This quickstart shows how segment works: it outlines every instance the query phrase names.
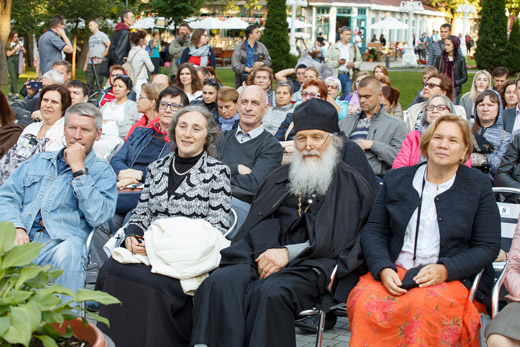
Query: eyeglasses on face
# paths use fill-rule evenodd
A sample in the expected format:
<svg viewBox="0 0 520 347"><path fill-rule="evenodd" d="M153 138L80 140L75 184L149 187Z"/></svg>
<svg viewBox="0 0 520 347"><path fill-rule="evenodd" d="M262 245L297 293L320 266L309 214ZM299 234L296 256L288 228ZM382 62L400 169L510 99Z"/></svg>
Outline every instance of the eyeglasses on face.
<svg viewBox="0 0 520 347"><path fill-rule="evenodd" d="M448 107L448 106L441 104L439 105L429 105L424 108L428 111L434 111L432 110L437 109L437 111L443 111L449 108Z"/></svg>
<svg viewBox="0 0 520 347"><path fill-rule="evenodd" d="M301 93L301 96L305 98L309 97L312 98L321 98L321 95L319 93L309 92L305 92L305 91Z"/></svg>
<svg viewBox="0 0 520 347"><path fill-rule="evenodd" d="M440 85L434 83L428 82L424 83L423 84L424 87L428 87L430 89L435 89L433 88L438 87L442 89Z"/></svg>
<svg viewBox="0 0 520 347"><path fill-rule="evenodd" d="M159 108L163 110L167 110L169 106L171 110L175 112L182 108L184 106L174 103L168 103L164 101L161 101L159 104Z"/></svg>
<svg viewBox="0 0 520 347"><path fill-rule="evenodd" d="M294 139L295 142L298 147L305 147L309 145L314 148L321 148L326 142L329 137L329 133L326 137L320 136L315 135L310 137L304 136L300 136L296 135ZM308 137L311 140L309 141L308 142Z"/></svg>
<svg viewBox="0 0 520 347"><path fill-rule="evenodd" d="M338 86L337 85L327 84L327 88L330 88L336 90L338 89Z"/></svg>

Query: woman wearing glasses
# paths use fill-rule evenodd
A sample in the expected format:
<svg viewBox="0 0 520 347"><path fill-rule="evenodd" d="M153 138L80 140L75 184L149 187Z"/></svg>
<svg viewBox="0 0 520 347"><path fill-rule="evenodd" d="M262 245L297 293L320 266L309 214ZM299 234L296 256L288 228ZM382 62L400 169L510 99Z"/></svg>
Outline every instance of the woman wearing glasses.
<svg viewBox="0 0 520 347"><path fill-rule="evenodd" d="M117 147L124 139L127 135L130 129L139 119L139 115L136 102L129 100L128 95L132 90L133 85L131 79L126 75L116 76L114 80L112 91L116 99L105 104L101 109L103 116L102 136L100 140L96 141L93 147L96 154L99 158L103 158L107 152Z"/></svg>
<svg viewBox="0 0 520 347"><path fill-rule="evenodd" d="M158 84L154 83L149 83L142 85L140 94L137 101L137 111L143 115L131 128L126 136L125 141L127 141L130 136L136 128L141 127L145 127L151 123L154 119L158 117L157 104L157 99L163 87Z"/></svg>
<svg viewBox="0 0 520 347"><path fill-rule="evenodd" d="M174 80L174 85L182 89L187 95L190 102L198 98L202 95L202 84L198 76L196 68L192 64L188 63L184 63L179 66L178 72Z"/></svg>
<svg viewBox="0 0 520 347"><path fill-rule="evenodd" d="M431 123L432 124L437 118L454 112L454 107L453 103L446 95L440 94L433 94L426 102L425 108L420 117L420 121L418 130L410 131L401 146L401 148L394 161L392 167L393 169L406 166L410 166L425 162L426 158L422 155L420 145L421 136Z"/></svg>
<svg viewBox="0 0 520 347"><path fill-rule="evenodd" d="M189 346L192 324L193 293L205 276L194 271L201 268L207 269L207 257L217 255L222 246L219 240L225 243L222 234L228 230L231 201L230 169L214 158L219 130L210 114L204 107L188 106L171 115L168 136L176 145L173 152L149 165L144 187L138 204L125 230L124 248L118 250L122 256L118 257L116 252L105 263L98 277L96 289L105 291L118 298L124 305L100 306L100 314L110 320L110 328L100 323L100 328L110 336L118 346ZM187 217L183 222L199 222L207 226L208 233L181 225L179 219L173 217ZM203 277L177 279L178 270L182 270L186 274L199 275ZM151 265L129 262L137 257L146 257ZM166 264L154 262L161 254ZM168 242L158 242L156 237L162 236ZM203 251L192 251L200 249L199 245L205 246ZM172 239L169 234L182 235ZM176 103L170 99L168 107Z"/></svg>
<svg viewBox="0 0 520 347"><path fill-rule="evenodd" d="M190 47L186 48L183 52L180 60L181 64L186 63L190 63L197 66L211 66L215 69L216 65L215 55L209 43L209 37L208 32L204 29L195 29L191 36L191 41Z"/></svg>
<svg viewBox="0 0 520 347"><path fill-rule="evenodd" d="M438 74L432 74L428 80L423 84L424 86L422 93L425 100L429 99L431 95L438 94L446 95L448 98L453 99L453 86L450 78L446 75L437 73ZM420 114L424 111L425 102L415 104L408 109L408 116L405 123L409 132L410 131L415 130L416 123ZM454 113L465 119L466 115L464 108L462 106L456 105L454 109Z"/></svg>
<svg viewBox="0 0 520 347"><path fill-rule="evenodd" d="M195 106L197 105L206 107L207 110L210 111L216 121L219 117L218 110L218 106L217 102L219 90L220 86L218 81L213 78L208 78L203 81L202 87L202 100L198 99L191 101L190 104Z"/></svg>

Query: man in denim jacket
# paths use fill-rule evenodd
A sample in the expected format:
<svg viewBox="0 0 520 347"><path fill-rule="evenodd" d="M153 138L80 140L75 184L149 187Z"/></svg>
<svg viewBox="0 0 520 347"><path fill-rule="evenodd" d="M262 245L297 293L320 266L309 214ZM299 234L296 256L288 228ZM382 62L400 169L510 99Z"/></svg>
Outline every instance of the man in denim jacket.
<svg viewBox="0 0 520 347"><path fill-rule="evenodd" d="M39 265L51 265L53 269L64 269L63 273L55 282L67 287L75 292L84 286L87 258L86 240L92 230L114 216L117 198L116 176L109 164L96 157L92 147L94 143L101 135L102 115L95 106L85 103L79 103L70 107L65 114L65 128L64 132L66 147L58 152L42 152L26 161L16 170L11 175L0 189L0 219L12 222L16 228L15 244L19 245L29 242L40 242L46 244L34 262Z"/></svg>

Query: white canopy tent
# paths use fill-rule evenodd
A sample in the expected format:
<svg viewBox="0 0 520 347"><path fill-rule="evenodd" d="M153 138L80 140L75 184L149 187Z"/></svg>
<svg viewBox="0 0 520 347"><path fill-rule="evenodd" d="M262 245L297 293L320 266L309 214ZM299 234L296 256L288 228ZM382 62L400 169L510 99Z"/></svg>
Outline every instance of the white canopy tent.
<svg viewBox="0 0 520 347"><path fill-rule="evenodd" d="M303 21L295 19L295 29L310 28L312 27L312 25ZM289 26L289 29L291 29L291 18L287 18L287 22Z"/></svg>
<svg viewBox="0 0 520 347"><path fill-rule="evenodd" d="M223 24L225 25L224 29L244 29L248 27L249 25L250 24L236 17L232 17L234 18L228 18L230 19L224 21Z"/></svg>
<svg viewBox="0 0 520 347"><path fill-rule="evenodd" d="M221 21L216 18L211 17L207 17L199 21L189 23L190 27L190 28L194 29L198 29L198 28L211 30L214 29L225 29L224 24L225 26L224 21Z"/></svg>
<svg viewBox="0 0 520 347"><path fill-rule="evenodd" d="M377 30L378 29L385 30L383 29L393 30L404 29L408 29L408 25L404 23L399 21L396 19L392 17L388 17L381 21L376 23L372 24L371 29Z"/></svg>

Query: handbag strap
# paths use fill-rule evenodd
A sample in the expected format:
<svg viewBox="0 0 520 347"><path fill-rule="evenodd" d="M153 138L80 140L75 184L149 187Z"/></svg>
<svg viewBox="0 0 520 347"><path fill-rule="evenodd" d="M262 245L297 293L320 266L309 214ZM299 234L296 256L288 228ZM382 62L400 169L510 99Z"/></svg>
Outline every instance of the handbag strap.
<svg viewBox="0 0 520 347"><path fill-rule="evenodd" d="M426 169L423 178L420 199L420 203L419 203L417 216L416 227L415 237L414 244L414 249L413 258L414 266L416 266L415 262L416 260L416 256L418 240L420 222L422 205L423 193L424 195L425 180L427 169L426 167Z"/></svg>

